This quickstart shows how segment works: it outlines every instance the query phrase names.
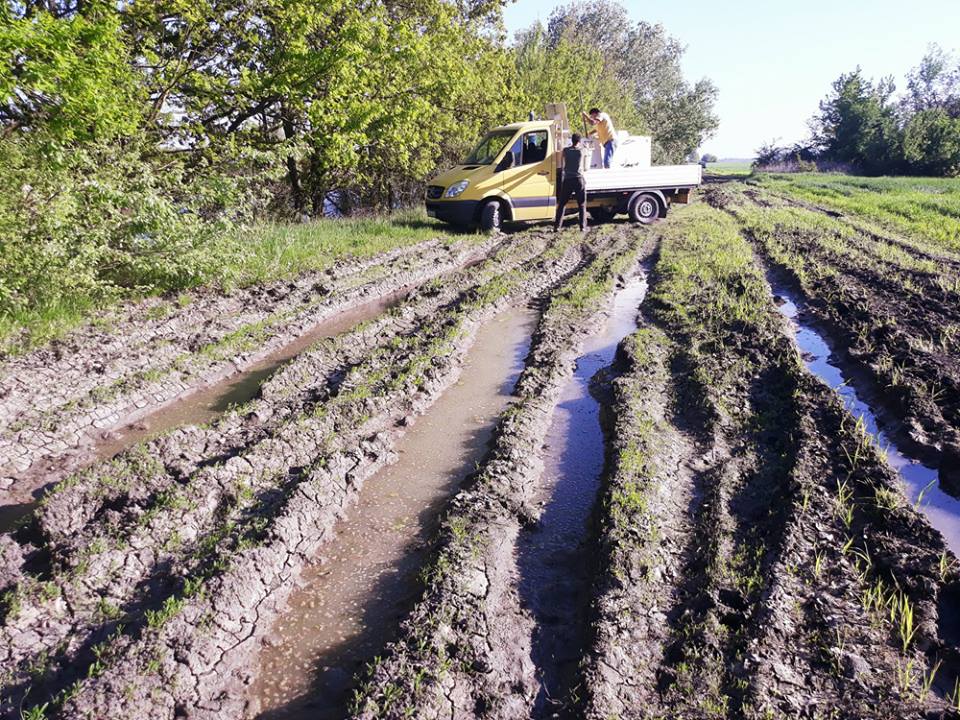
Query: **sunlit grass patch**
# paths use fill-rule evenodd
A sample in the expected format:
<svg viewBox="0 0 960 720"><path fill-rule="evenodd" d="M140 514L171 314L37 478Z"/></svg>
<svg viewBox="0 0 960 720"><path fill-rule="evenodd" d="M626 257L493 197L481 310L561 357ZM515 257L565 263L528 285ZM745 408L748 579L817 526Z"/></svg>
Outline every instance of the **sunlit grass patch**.
<svg viewBox="0 0 960 720"><path fill-rule="evenodd" d="M888 177L872 178L842 175L808 173L792 175L762 175L757 178L759 185L814 203L873 222L934 246L952 251L960 251L960 180L941 178Z"/></svg>
<svg viewBox="0 0 960 720"><path fill-rule="evenodd" d="M253 226L236 234L237 257L225 258L224 276L231 282L241 286L289 277L305 271L324 269L339 260L347 258L364 258L445 235L448 227L426 217L422 211L411 210L387 216L373 216L338 219L321 219L306 223L266 223Z"/></svg>

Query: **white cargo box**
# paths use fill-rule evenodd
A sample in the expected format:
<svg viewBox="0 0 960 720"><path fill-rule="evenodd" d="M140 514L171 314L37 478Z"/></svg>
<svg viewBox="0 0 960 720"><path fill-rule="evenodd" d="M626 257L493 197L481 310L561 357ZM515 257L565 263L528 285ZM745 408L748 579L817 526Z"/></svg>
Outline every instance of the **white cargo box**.
<svg viewBox="0 0 960 720"><path fill-rule="evenodd" d="M698 164L685 164L683 165L635 167L612 167L608 169L589 169L584 172L585 182L587 192L625 190L634 190L647 188L672 189L688 188L698 186L702 180L702 167Z"/></svg>
<svg viewBox="0 0 960 720"><path fill-rule="evenodd" d="M651 161L652 138L648 136L636 136L620 130L615 141L616 148L611 163L611 169L621 167L650 167ZM583 141L585 148L585 162L584 169L602 168L602 148L597 140L593 138L588 138Z"/></svg>

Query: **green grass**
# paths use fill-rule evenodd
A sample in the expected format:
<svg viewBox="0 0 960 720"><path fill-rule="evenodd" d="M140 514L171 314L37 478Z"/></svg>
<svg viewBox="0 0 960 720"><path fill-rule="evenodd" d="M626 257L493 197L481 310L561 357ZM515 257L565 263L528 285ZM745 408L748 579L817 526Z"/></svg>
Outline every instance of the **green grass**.
<svg viewBox="0 0 960 720"><path fill-rule="evenodd" d="M390 250L438 237L448 238L444 224L427 218L422 211L406 211L391 215L331 220L324 219L302 224L284 223L263 223L236 231L208 249L215 257L211 265L215 270L186 282L186 289L202 286L240 287L292 277L307 271L322 270L340 259L369 257ZM104 313L122 302L139 299L143 294L133 290L76 287L60 289L55 296L44 297L27 307L0 314L0 353L16 354L45 344L88 322L110 322ZM174 304L183 307L191 303L189 294L183 293L184 282L174 286L156 288L155 294L177 293L171 299L171 304L162 306L165 312L175 312ZM0 293L5 284L0 276Z"/></svg>
<svg viewBox="0 0 960 720"><path fill-rule="evenodd" d="M739 176L749 176L752 172L751 161L744 161L742 162L730 162L708 163L705 173L706 175Z"/></svg>
<svg viewBox="0 0 960 720"><path fill-rule="evenodd" d="M758 175L756 182L763 187L854 216L941 249L960 253L960 180L940 178L888 177L871 178L832 174L802 173L789 175Z"/></svg>
<svg viewBox="0 0 960 720"><path fill-rule="evenodd" d="M407 211L388 216L376 216L333 220L324 219L302 224L279 223L263 224L246 229L238 235L237 240L241 252L238 256L225 258L224 276L232 283L242 286L290 277L306 271L323 269L344 258L363 258L444 235L447 231L446 226L429 219L420 211Z"/></svg>
<svg viewBox="0 0 960 720"><path fill-rule="evenodd" d="M754 325L763 324L768 304L765 282L755 264L751 247L741 236L736 221L725 213L699 202L676 213L669 223L664 225L660 259L657 265L659 281L651 296L662 305L666 320L686 329L694 336L718 337L738 322Z"/></svg>

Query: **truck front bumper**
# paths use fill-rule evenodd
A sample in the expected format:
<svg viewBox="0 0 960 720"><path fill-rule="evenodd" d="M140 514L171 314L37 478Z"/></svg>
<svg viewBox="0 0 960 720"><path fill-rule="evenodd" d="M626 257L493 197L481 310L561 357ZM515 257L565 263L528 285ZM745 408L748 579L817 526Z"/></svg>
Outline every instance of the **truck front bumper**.
<svg viewBox="0 0 960 720"><path fill-rule="evenodd" d="M426 201L426 209L428 216L455 225L466 227L472 225L475 221L477 208L480 202L476 200L448 200L438 202Z"/></svg>

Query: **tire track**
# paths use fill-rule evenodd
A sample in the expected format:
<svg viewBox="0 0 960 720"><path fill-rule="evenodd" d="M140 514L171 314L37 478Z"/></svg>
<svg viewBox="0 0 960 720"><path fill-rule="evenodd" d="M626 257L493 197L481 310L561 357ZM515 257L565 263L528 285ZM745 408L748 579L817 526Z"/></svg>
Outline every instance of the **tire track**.
<svg viewBox="0 0 960 720"><path fill-rule="evenodd" d="M310 331L312 327L353 306L424 281L481 258L500 241L493 240L481 245L429 243L392 252L381 258L344 264L330 273L311 273L293 281L239 291L230 296L205 293L184 307L153 302L135 308L130 316L104 329L92 326L46 349L8 361L0 393L0 416L6 419L0 434L0 492L22 500L26 491L61 477L93 459L98 443L114 429L133 422L195 390L232 376ZM149 315L163 306L171 316L150 322Z"/></svg>
<svg viewBox="0 0 960 720"><path fill-rule="evenodd" d="M518 592L514 550L522 526L537 516L531 505L536 480L542 471L543 444L561 388L570 376L579 344L594 329L596 315L611 296L614 278L633 266L637 250L628 230L613 230L611 238L595 233L590 241L597 249L596 260L553 295L536 331L530 355L516 389L517 402L502 415L493 448L471 486L457 494L440 534L443 547L425 577L425 595L403 626L400 640L391 646L385 658L373 666L369 680L359 691L354 717L389 718L413 716L420 718L491 716L501 718L529 718L538 689L535 668L529 657L535 625L522 609Z"/></svg>

